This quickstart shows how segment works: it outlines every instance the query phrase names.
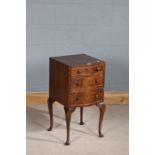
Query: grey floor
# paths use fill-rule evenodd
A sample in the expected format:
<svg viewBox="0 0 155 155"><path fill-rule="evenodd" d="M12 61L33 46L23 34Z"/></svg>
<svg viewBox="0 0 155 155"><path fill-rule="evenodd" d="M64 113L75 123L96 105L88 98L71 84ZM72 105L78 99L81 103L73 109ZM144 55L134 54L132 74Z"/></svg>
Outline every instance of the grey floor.
<svg viewBox="0 0 155 155"><path fill-rule="evenodd" d="M84 117L85 125L82 126L78 124L79 122L79 109L78 107L72 116L71 131L71 146L65 146L64 144L66 137L65 114L62 106L58 104L54 104L54 124L53 131L47 133L46 129L49 123L47 106L41 105L35 105L27 107L27 155L128 155L129 153L129 118L128 105L108 105L106 111L104 119L103 130L105 137L103 138L99 138L97 133L99 112L97 106L88 107L84 108Z"/></svg>

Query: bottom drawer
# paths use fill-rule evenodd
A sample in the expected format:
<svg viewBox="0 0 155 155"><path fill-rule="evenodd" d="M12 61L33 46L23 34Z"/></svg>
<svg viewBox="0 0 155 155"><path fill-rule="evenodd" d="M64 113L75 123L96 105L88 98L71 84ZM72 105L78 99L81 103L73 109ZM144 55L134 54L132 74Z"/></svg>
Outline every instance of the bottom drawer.
<svg viewBox="0 0 155 155"><path fill-rule="evenodd" d="M101 89L97 89L90 91L84 92L86 91L82 92L76 92L70 93L69 97L69 101L70 105L80 106L83 105L89 105L93 104L97 102L102 102L103 100L104 93L103 88L99 88Z"/></svg>

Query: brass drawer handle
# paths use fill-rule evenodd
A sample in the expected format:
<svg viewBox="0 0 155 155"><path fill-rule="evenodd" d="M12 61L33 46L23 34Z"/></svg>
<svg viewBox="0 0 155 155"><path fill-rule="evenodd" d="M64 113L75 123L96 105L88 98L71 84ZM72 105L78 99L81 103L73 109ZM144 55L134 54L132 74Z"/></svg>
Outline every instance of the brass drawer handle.
<svg viewBox="0 0 155 155"><path fill-rule="evenodd" d="M97 67L96 70L97 73L99 71L99 67Z"/></svg>
<svg viewBox="0 0 155 155"><path fill-rule="evenodd" d="M96 93L95 98L98 99L99 97L98 93L97 95Z"/></svg>
<svg viewBox="0 0 155 155"><path fill-rule="evenodd" d="M76 96L76 101L79 101L80 99L79 95L77 98Z"/></svg>

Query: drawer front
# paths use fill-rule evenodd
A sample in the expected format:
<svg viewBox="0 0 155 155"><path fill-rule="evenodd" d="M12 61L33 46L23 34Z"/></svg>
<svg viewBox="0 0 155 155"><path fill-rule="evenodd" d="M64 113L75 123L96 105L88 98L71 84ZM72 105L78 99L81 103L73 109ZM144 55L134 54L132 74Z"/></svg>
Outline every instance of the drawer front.
<svg viewBox="0 0 155 155"><path fill-rule="evenodd" d="M73 92L69 94L69 102L71 106L77 105L76 106L90 105L95 103L96 102L102 102L103 100L103 96L104 96L103 94L104 92L102 87L99 88L92 91L82 92Z"/></svg>
<svg viewBox="0 0 155 155"><path fill-rule="evenodd" d="M88 75L90 75L96 73L103 72L104 70L104 63L98 63L100 64L91 65L87 65L78 67L78 66L71 68L70 73L71 76Z"/></svg>
<svg viewBox="0 0 155 155"><path fill-rule="evenodd" d="M100 86L104 87L103 71L102 73L101 71L101 73L89 75L90 76L74 76L70 77L70 92L75 91L80 91L84 90L95 89L99 87Z"/></svg>

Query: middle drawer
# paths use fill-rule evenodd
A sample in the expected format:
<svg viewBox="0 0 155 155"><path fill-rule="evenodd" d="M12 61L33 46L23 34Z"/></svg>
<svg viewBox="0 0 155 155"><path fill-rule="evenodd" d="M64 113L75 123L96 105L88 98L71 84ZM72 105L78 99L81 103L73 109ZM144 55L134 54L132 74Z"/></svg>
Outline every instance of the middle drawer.
<svg viewBox="0 0 155 155"><path fill-rule="evenodd" d="M88 90L92 88L95 89L93 88L98 88L100 86L104 87L104 84L103 73L101 72L97 74L93 74L90 76L71 76L70 79L70 86L69 88L70 92L75 91Z"/></svg>

